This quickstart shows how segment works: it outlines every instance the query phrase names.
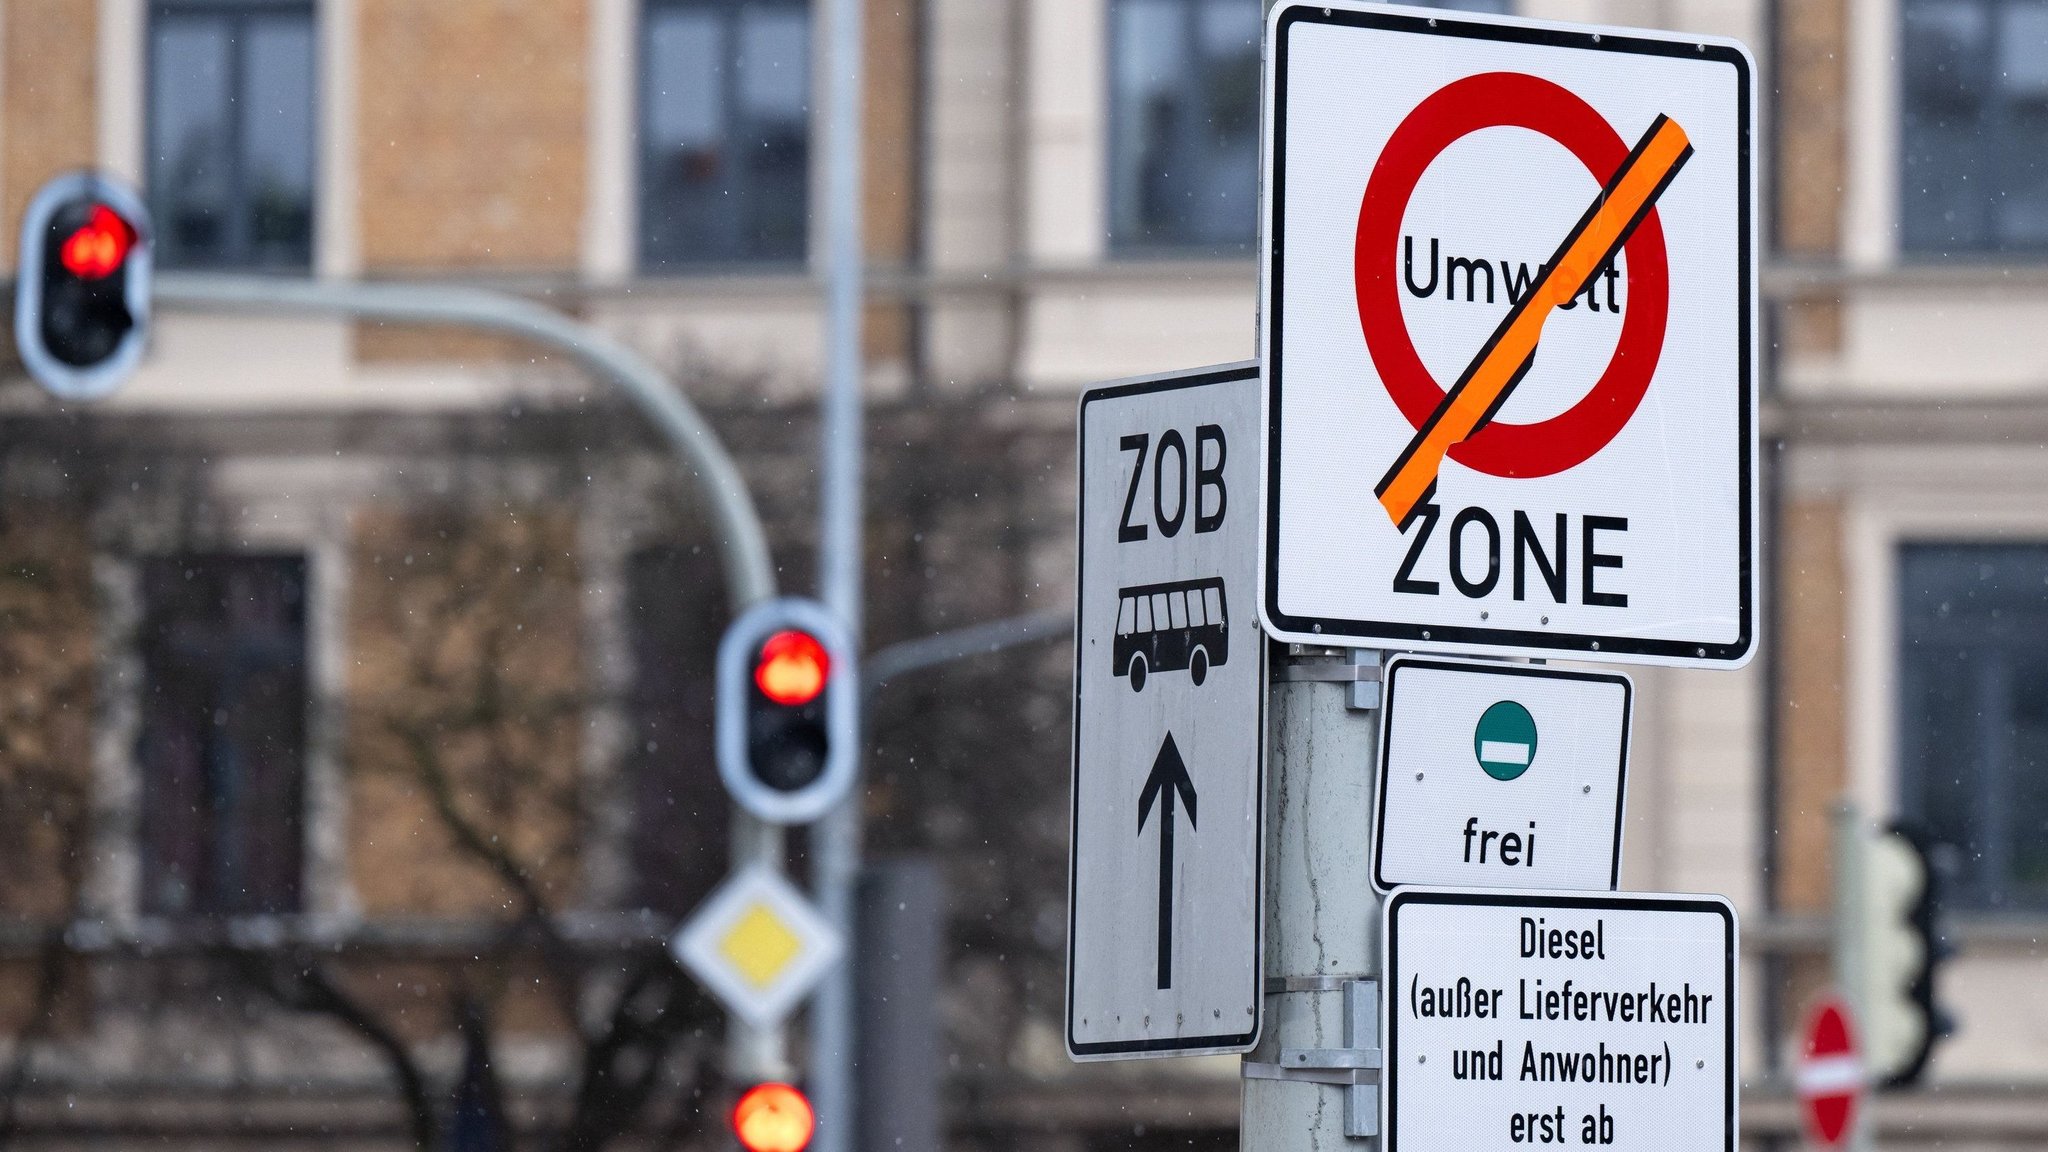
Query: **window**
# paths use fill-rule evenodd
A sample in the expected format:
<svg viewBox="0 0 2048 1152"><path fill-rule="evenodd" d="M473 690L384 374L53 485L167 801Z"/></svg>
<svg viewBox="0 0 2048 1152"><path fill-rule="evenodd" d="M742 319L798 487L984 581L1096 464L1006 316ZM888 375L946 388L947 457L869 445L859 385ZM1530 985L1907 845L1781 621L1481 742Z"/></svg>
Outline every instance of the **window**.
<svg viewBox="0 0 2048 1152"><path fill-rule="evenodd" d="M1126 251L1169 248L1247 251L1256 234L1261 16L1259 6L1232 0L1115 0L1112 10L1110 237L1113 248Z"/></svg>
<svg viewBox="0 0 2048 1152"><path fill-rule="evenodd" d="M1901 238L1907 252L1930 255L2001 251L2048 251L2048 0L1902 0L1901 83Z"/></svg>
<svg viewBox="0 0 2048 1152"><path fill-rule="evenodd" d="M1237 0L1112 0L1110 29L1109 242L1117 253L1174 252L1247 253L1256 237L1262 22L1259 5ZM1467 0L1438 7L1505 12L1507 0Z"/></svg>
<svg viewBox="0 0 2048 1152"><path fill-rule="evenodd" d="M297 557L183 556L148 561L142 571L144 614L141 642L144 683L139 755L143 776L143 907L160 914L237 914L297 911L301 882L303 766L306 734L305 563Z"/></svg>
<svg viewBox="0 0 2048 1152"><path fill-rule="evenodd" d="M646 267L801 261L807 248L809 161L810 15L805 0L649 0L645 10L641 78L641 258Z"/></svg>
<svg viewBox="0 0 2048 1152"><path fill-rule="evenodd" d="M1963 908L2048 910L2048 544L2036 545L1916 545L1903 548L1900 569L1902 649L1900 655L1901 812L1924 827L1934 840L1960 848L1961 870L1951 902Z"/></svg>
<svg viewBox="0 0 2048 1152"><path fill-rule="evenodd" d="M148 200L158 233L157 258L165 267L308 268L312 252L315 57L312 4L221 0L165 0L151 8L148 129Z"/></svg>

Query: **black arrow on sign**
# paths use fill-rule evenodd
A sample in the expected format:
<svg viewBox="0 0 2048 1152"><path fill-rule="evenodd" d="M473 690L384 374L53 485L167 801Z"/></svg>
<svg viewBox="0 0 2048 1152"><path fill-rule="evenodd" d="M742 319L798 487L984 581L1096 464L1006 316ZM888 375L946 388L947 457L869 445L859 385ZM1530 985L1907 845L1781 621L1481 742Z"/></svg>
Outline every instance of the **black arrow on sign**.
<svg viewBox="0 0 2048 1152"><path fill-rule="evenodd" d="M1141 835L1156 800L1160 801L1158 907L1157 988L1171 988L1172 966L1172 931L1175 800L1176 793L1185 806L1191 830L1196 827L1196 792L1172 735L1168 732L1141 790L1138 829Z"/></svg>

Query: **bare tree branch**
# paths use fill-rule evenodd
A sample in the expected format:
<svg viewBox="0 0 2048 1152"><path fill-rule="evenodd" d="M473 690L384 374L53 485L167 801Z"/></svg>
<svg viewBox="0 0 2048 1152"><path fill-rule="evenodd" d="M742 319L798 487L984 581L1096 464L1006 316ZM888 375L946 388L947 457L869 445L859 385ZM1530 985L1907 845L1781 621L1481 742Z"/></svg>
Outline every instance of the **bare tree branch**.
<svg viewBox="0 0 2048 1152"><path fill-rule="evenodd" d="M248 950L231 949L227 952L237 971L250 984L291 1010L328 1015L359 1035L383 1057L397 1085L407 1116L415 1148L420 1152L433 1152L439 1145L436 1116L425 1077L405 1042L338 984L317 962L307 959L275 959ZM274 966L282 962L289 970L281 975Z"/></svg>
<svg viewBox="0 0 2048 1152"><path fill-rule="evenodd" d="M61 926L46 930L38 955L37 981L29 1017L17 1035L7 1076L0 1088L0 1148L8 1145L17 1133L19 1124L18 1101L29 1077L36 1045L52 1031L57 1004L63 989L70 953Z"/></svg>
<svg viewBox="0 0 2048 1152"><path fill-rule="evenodd" d="M647 955L621 986L604 1029L587 1040L573 1114L553 1147L559 1152L594 1152L625 1133L646 1109L655 1094L677 1039L694 1029L699 1042L686 1048L687 1062L694 1066L689 1081L700 1079L710 1048L700 1040L704 1029L717 1015L695 984L664 951Z"/></svg>

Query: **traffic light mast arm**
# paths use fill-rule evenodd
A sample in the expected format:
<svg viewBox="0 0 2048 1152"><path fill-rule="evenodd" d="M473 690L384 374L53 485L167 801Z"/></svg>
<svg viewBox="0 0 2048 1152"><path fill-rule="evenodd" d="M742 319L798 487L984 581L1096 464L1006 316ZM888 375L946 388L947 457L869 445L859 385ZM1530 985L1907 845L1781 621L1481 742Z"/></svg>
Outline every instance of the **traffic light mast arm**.
<svg viewBox="0 0 2048 1152"><path fill-rule="evenodd" d="M159 274L155 281L155 301L160 306L193 311L339 315L422 324L454 325L519 337L566 353L593 375L622 389L662 434L713 511L728 589L735 615L777 594L776 580L763 526L742 475L719 439L681 390L638 354L597 329L529 300L490 290L440 285L343 283L227 275Z"/></svg>
<svg viewBox="0 0 2048 1152"><path fill-rule="evenodd" d="M900 676L963 659L990 654L1027 643L1071 636L1075 617L1068 609L1055 609L994 620L892 644L863 657L862 681L863 705L883 686Z"/></svg>

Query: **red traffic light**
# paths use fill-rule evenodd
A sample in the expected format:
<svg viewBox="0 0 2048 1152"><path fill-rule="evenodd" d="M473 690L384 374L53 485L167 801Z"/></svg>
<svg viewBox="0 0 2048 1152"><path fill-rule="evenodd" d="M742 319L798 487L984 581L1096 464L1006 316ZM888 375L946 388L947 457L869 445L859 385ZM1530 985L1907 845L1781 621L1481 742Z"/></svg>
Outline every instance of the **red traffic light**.
<svg viewBox="0 0 2048 1152"><path fill-rule="evenodd" d="M779 705L796 706L810 703L824 691L830 671L830 658L818 639L804 631L791 629L774 633L762 644L754 672L755 684L765 697Z"/></svg>
<svg viewBox="0 0 2048 1152"><path fill-rule="evenodd" d="M66 271L83 279L101 280L119 270L134 245L136 233L126 220L104 204L93 204L86 221L63 240L59 252L59 260Z"/></svg>
<svg viewBox="0 0 2048 1152"><path fill-rule="evenodd" d="M735 799L752 816L777 824L800 824L818 819L845 795L855 775L859 659L837 618L822 603L796 598L779 598L756 603L729 625L720 641L717 662L717 712L715 734L719 775Z"/></svg>
<svg viewBox="0 0 2048 1152"><path fill-rule="evenodd" d="M809 1144L815 1128L814 1112L804 1093L790 1084L772 1082L756 1085L741 1096L731 1112L733 1132L746 1152L800 1152Z"/></svg>

